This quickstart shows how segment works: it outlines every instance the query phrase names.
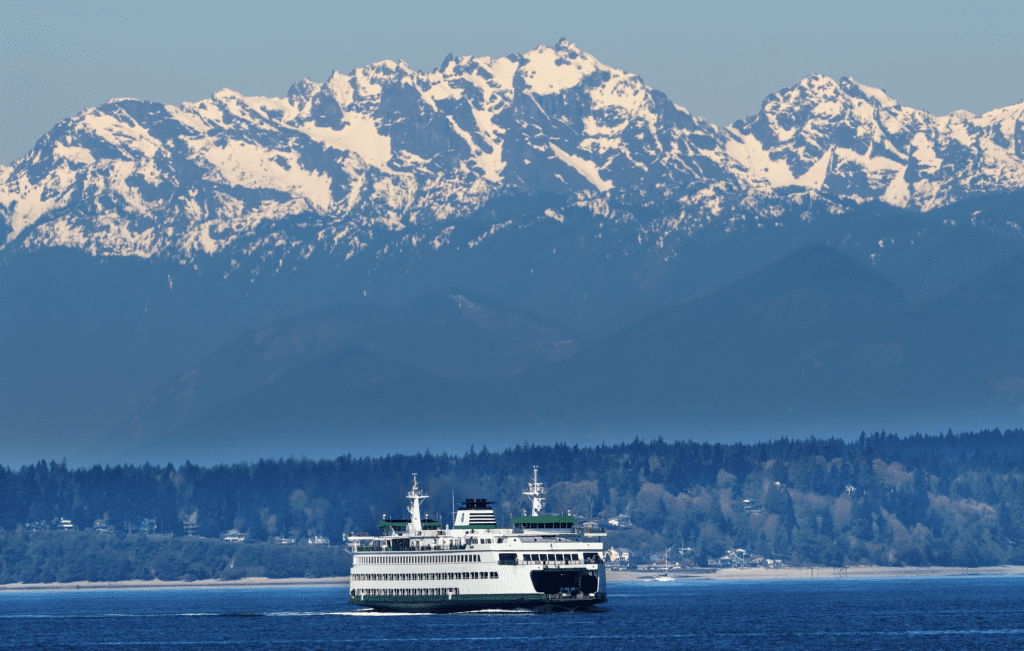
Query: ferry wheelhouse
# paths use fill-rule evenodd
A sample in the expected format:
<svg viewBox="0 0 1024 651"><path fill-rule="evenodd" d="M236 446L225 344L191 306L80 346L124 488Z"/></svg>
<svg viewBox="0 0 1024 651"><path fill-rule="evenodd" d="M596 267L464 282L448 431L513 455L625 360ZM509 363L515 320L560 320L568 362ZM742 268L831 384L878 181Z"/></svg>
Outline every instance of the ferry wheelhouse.
<svg viewBox="0 0 1024 651"><path fill-rule="evenodd" d="M507 528L498 528L491 503L484 499L467 499L457 510L453 525L443 528L440 521L421 518L420 503L428 497L420 491L415 475L408 495L410 520L380 519L380 535L350 537L353 555L349 602L384 612L451 612L490 609L524 608L548 611L586 610L606 601L605 572L602 558L604 530L577 527L573 516L541 515L545 499L543 485L537 480L537 468L525 494L532 501L531 515L514 518Z"/></svg>

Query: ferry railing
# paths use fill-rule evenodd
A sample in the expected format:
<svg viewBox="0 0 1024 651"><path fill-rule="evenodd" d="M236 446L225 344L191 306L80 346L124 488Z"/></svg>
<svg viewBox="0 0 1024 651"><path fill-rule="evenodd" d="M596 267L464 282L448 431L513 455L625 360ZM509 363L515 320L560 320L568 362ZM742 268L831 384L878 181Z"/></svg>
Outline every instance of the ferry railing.
<svg viewBox="0 0 1024 651"><path fill-rule="evenodd" d="M467 549L467 545L453 545L451 546L433 546L411 547L403 547L399 548L387 546L388 547L364 546L357 547L357 551L395 552L431 552L454 551L459 551Z"/></svg>

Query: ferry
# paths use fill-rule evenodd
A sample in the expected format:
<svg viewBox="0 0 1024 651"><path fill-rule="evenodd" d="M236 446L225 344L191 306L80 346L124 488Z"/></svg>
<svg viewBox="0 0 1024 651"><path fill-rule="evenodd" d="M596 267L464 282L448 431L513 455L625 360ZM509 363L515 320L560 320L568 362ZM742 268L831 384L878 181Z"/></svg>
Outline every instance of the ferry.
<svg viewBox="0 0 1024 651"><path fill-rule="evenodd" d="M485 499L466 499L454 515L454 524L442 528L442 522L421 517L420 503L428 497L419 488L415 475L407 496L410 519L380 519L378 535L349 536L353 559L348 603L384 612L419 612L442 613L496 609L528 609L545 612L590 610L607 600L603 553L605 530L577 526L572 515L542 515L545 490L534 467L533 480L523 494L531 500L531 514L513 518L507 527L499 528L490 502Z"/></svg>

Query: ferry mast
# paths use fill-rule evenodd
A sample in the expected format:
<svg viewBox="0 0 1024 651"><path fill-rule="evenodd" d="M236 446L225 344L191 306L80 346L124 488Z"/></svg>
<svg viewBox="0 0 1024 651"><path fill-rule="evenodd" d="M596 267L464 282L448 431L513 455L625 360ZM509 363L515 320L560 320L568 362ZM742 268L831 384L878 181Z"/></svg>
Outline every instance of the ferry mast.
<svg viewBox="0 0 1024 651"><path fill-rule="evenodd" d="M523 492L523 495L531 498L531 517L539 516L544 506L546 500L543 496L545 490L542 483L538 481L538 466L533 466L534 470L533 481L528 483L528 490Z"/></svg>
<svg viewBox="0 0 1024 651"><path fill-rule="evenodd" d="M412 502L407 508L410 515L410 521L408 528L408 533L419 533L423 531L420 509L420 502L430 497L422 493L419 489L417 481L417 473L413 473L413 485L406 497Z"/></svg>

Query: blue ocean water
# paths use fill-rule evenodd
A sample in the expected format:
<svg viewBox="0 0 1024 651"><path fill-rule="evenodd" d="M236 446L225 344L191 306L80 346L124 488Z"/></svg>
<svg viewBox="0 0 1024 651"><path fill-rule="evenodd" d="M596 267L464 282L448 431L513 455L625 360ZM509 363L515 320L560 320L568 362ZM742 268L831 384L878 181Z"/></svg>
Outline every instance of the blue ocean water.
<svg viewBox="0 0 1024 651"><path fill-rule="evenodd" d="M967 576L940 578L783 580L773 581L692 581L669 583L612 583L605 612L572 614L537 614L526 612L493 612L446 615L392 615L372 613L346 605L346 587L311 587L0 592L0 649L417 649L589 649L929 649L1024 649L1024 576Z"/></svg>

